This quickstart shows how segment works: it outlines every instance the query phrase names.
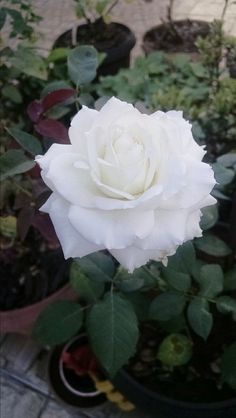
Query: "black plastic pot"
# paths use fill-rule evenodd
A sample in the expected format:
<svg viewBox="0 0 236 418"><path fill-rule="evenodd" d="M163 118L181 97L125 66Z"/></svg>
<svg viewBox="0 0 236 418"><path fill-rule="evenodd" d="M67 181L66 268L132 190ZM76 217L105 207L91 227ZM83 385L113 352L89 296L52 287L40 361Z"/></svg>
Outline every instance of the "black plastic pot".
<svg viewBox="0 0 236 418"><path fill-rule="evenodd" d="M209 31L209 25L207 22L195 20L181 20L177 21L173 21L172 25L167 22L152 28L144 34L143 41L143 49L146 54L159 50L169 53L183 53L198 54L198 50L195 44L198 36L204 37L208 35ZM188 37L188 32L182 34L183 38L178 35L184 25L192 31L191 36Z"/></svg>
<svg viewBox="0 0 236 418"><path fill-rule="evenodd" d="M159 393L152 391L145 387L129 375L126 371L122 370L115 378L113 382L115 386L127 399L146 412L150 413L153 418L235 418L236 414L236 398L225 401L210 403L196 403L173 400L159 394Z"/></svg>
<svg viewBox="0 0 236 418"><path fill-rule="evenodd" d="M109 47L103 47L96 42L96 40L91 37L91 39L87 39L86 43L94 46L99 52L103 52L107 55L104 60L100 66L98 70L98 75L113 75L117 73L121 68L128 68L130 64L130 53L136 42L136 39L132 31L126 26L119 23L113 22L109 25L112 25L120 32L122 36L118 37ZM72 45L72 29L62 34L55 42L53 48L64 47L64 46L75 47L76 45ZM87 31L91 31L89 24L84 24L77 27L76 40L78 46L84 44L85 42L81 40L81 33L85 33ZM94 22L94 32L99 31L105 31L108 25L103 24L101 27L101 20Z"/></svg>
<svg viewBox="0 0 236 418"><path fill-rule="evenodd" d="M85 334L81 334L68 342L67 344L56 347L52 352L49 359L48 368L48 376L52 389L60 400L71 407L78 408L93 408L104 404L107 400L106 396L95 388L93 380L88 376L77 376L74 371L64 367L61 357L63 351L67 351L67 352L87 343L87 338Z"/></svg>

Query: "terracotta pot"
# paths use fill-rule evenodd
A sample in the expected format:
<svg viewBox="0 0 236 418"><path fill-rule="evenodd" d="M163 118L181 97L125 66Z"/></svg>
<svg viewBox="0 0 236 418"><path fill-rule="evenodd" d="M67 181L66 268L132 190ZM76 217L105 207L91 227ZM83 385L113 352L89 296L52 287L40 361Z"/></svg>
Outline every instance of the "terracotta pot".
<svg viewBox="0 0 236 418"><path fill-rule="evenodd" d="M78 297L69 284L67 284L51 295L44 299L36 303L27 306L22 308L6 311L0 311L0 333L18 333L28 335L31 333L33 326L40 313L49 305L53 302L59 300L74 300Z"/></svg>

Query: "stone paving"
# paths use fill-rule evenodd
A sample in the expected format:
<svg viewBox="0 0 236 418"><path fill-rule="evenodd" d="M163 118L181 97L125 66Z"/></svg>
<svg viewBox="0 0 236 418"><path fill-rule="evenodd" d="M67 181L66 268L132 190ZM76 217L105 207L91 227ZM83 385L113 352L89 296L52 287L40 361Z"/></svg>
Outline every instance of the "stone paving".
<svg viewBox="0 0 236 418"><path fill-rule="evenodd" d="M44 352L43 361L40 356L40 348L33 342L21 336L12 335L3 339L0 348L0 385L1 397L0 418L117 418L149 418L147 414L137 411L127 413L121 412L113 405L108 403L101 409L92 412L70 410L59 404L48 387L46 379L46 356ZM134 58L141 54L142 36L150 28L160 23L166 16L168 0L158 0L148 1L140 0L125 2L121 0L112 12L112 20L128 25L135 33L137 42L132 54ZM64 31L78 23L74 10L75 1L71 0L33 0L36 13L44 17L38 28L39 35L38 46L42 54L47 55L56 37ZM175 0L173 14L175 19L187 18L211 21L215 18L221 18L225 0ZM225 15L225 21L224 25L226 33L236 36L236 4L235 0L230 0Z"/></svg>

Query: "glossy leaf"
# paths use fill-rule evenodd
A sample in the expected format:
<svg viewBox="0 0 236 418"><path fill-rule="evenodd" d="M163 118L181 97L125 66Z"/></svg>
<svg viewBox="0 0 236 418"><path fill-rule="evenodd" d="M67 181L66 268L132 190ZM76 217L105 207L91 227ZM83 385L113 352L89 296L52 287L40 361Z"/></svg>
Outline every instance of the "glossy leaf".
<svg viewBox="0 0 236 418"><path fill-rule="evenodd" d="M75 90L70 88L71 89L59 89L51 92L46 95L42 100L42 105L44 112L56 105L66 101L70 98L74 97L75 95Z"/></svg>
<svg viewBox="0 0 236 418"><path fill-rule="evenodd" d="M201 209L202 215L200 223L200 226L202 230L206 230L209 229L214 226L218 219L218 209L217 205L213 205Z"/></svg>
<svg viewBox="0 0 236 418"><path fill-rule="evenodd" d="M229 296L222 296L218 298L217 297L216 304L217 308L220 312L225 313L232 313L236 314L236 299Z"/></svg>
<svg viewBox="0 0 236 418"><path fill-rule="evenodd" d="M200 295L201 295L207 298L213 298L220 293L223 289L223 285L224 277L222 269L219 265L215 264L207 264L203 266L202 266L200 270L200 276L199 280L200 288Z"/></svg>
<svg viewBox="0 0 236 418"><path fill-rule="evenodd" d="M41 314L37 320L34 329L33 333L34 337L38 339L42 343L46 345L55 345L60 344L66 341L70 338L74 336L80 329L82 325L83 319L83 311L78 303L73 302L69 301L58 301L49 305Z"/></svg>
<svg viewBox="0 0 236 418"><path fill-rule="evenodd" d="M184 309L186 301L184 296L181 294L173 292L165 292L156 297L152 302L150 306L149 313L149 318L154 320L161 321L167 321L171 319L176 316L180 315Z"/></svg>
<svg viewBox="0 0 236 418"><path fill-rule="evenodd" d="M188 290L190 288L191 284L191 276L185 273L179 272L167 267L168 268L163 269L163 275L167 283L173 288L180 291L184 292Z"/></svg>
<svg viewBox="0 0 236 418"><path fill-rule="evenodd" d="M13 102L17 104L23 103L22 102L22 96L20 92L16 86L12 85L5 85L2 89L2 95L7 98L11 100Z"/></svg>
<svg viewBox="0 0 236 418"><path fill-rule="evenodd" d="M196 334L200 336L205 340L207 339L209 335L212 328L213 322L213 317L211 313L209 311L209 306L208 302L204 299L198 298L194 298L189 304L187 312L187 315L189 323Z"/></svg>
<svg viewBox="0 0 236 418"><path fill-rule="evenodd" d="M115 272L115 268L114 263L111 257L102 253L98 252L84 257L78 260L79 265L81 269L84 273L86 275L91 279L99 282L103 282L110 281L113 276Z"/></svg>
<svg viewBox="0 0 236 418"><path fill-rule="evenodd" d="M37 122L40 118L43 113L43 107L41 101L35 100L28 105L27 109L27 113L30 118L33 122Z"/></svg>
<svg viewBox="0 0 236 418"><path fill-rule="evenodd" d="M177 249L176 254L168 258L168 267L176 271L188 274L192 274L192 271L196 260L196 256L194 247L192 243L188 242L183 244Z"/></svg>
<svg viewBox="0 0 236 418"><path fill-rule="evenodd" d="M75 84L76 86L90 83L96 76L96 72L98 65L98 55L96 50L93 46L83 45L77 47L70 51L68 58L68 72L71 79Z"/></svg>
<svg viewBox="0 0 236 418"><path fill-rule="evenodd" d="M63 144L68 144L69 142L68 131L66 127L60 122L56 120L50 119L41 119L35 126L35 130L40 134L53 140L56 142Z"/></svg>
<svg viewBox="0 0 236 418"><path fill-rule="evenodd" d="M210 234L207 234L202 237L195 240L195 244L198 249L208 254L212 255L216 257L221 257L226 256L232 253L232 251L224 241L215 236Z"/></svg>
<svg viewBox="0 0 236 418"><path fill-rule="evenodd" d="M39 56L37 52L35 52L30 48L20 47L14 54L10 61L12 65L20 71L30 76L32 76L38 78L42 80L47 80L47 70L46 65L44 59Z"/></svg>
<svg viewBox="0 0 236 418"><path fill-rule="evenodd" d="M73 262L71 266L70 273L70 281L71 285L76 292L77 292L79 297L86 300L88 302L94 302L103 294L104 290L104 283L100 282L93 281L91 280L83 274L79 265L77 262Z"/></svg>
<svg viewBox="0 0 236 418"><path fill-rule="evenodd" d="M28 171L35 166L35 162L34 161L27 158L23 152L24 151L18 150L10 150L5 153L6 154L1 155L0 160L0 175L1 181L5 180L8 177L14 176L14 175L23 173Z"/></svg>
<svg viewBox="0 0 236 418"><path fill-rule="evenodd" d="M40 154L43 152L42 147L39 141L36 137L25 132L17 128L10 128L6 130L21 146L21 147L34 156Z"/></svg>
<svg viewBox="0 0 236 418"><path fill-rule="evenodd" d="M218 163L214 163L212 166L214 173L216 181L218 182L220 186L223 186L229 184L233 179L235 174L233 169L226 168L221 164L217 162Z"/></svg>
<svg viewBox="0 0 236 418"><path fill-rule="evenodd" d="M129 358L134 354L138 338L138 325L136 316L131 304L126 300L122 298L116 293L109 292L105 295L104 299L92 307L87 320L87 328L90 341L94 352L102 365L112 377L121 367L128 362Z"/></svg>

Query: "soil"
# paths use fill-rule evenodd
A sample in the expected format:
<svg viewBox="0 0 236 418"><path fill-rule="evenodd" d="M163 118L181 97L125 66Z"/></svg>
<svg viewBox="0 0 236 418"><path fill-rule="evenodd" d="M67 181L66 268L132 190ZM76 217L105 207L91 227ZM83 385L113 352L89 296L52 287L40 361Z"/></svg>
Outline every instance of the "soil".
<svg viewBox="0 0 236 418"><path fill-rule="evenodd" d="M163 366L157 358L157 350L159 345L166 335L164 331L151 323L144 324L138 346L137 353L126 368L129 373L144 386L153 391L172 399L193 402L213 402L226 400L235 398L235 392L226 384L221 385L220 381L219 360L225 347L235 341L236 329L236 323L228 320L228 316L219 314L214 311L215 319L213 329L206 343L204 340L192 333L190 334L194 344L193 345L194 349L192 358L189 363L183 366L175 367L172 371L166 367Z"/></svg>
<svg viewBox="0 0 236 418"><path fill-rule="evenodd" d="M124 42L127 36L127 32L123 28L122 26L113 22L109 24L106 24L100 19L89 25L85 24L85 25L78 26L76 39L78 44L89 44L94 46L99 52L103 52L108 50ZM54 48L63 47L72 47L72 31L70 30L61 35L54 44Z"/></svg>
<svg viewBox="0 0 236 418"><path fill-rule="evenodd" d="M196 41L199 36L205 37L209 32L209 27L208 23L199 21L181 20L183 21L176 21L171 23L167 22L152 29L145 34L143 44L143 49L147 54L157 50L161 50L170 53L194 53L199 52L195 44Z"/></svg>
<svg viewBox="0 0 236 418"><path fill-rule="evenodd" d="M1 251L0 260L0 286L1 290L0 297L0 310L3 311L25 307L34 303L38 302L53 293L64 285L68 279L67 271L68 265L66 264L61 250L50 250L42 243L42 239L36 234L37 239L33 238L31 233L24 243L19 243L18 247L16 246Z"/></svg>

